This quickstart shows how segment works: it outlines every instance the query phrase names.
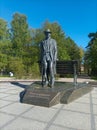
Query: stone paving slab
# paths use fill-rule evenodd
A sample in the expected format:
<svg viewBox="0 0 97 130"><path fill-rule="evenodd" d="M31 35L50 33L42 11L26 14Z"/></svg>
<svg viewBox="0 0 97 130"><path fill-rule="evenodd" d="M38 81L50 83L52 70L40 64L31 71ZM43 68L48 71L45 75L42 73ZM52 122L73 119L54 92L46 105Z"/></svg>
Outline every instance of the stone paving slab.
<svg viewBox="0 0 97 130"><path fill-rule="evenodd" d="M54 124L70 128L77 129L81 129L79 128L83 129L88 130L91 128L90 121L90 116L91 115L87 114L81 112L69 110L64 110L60 111L60 112L54 122ZM74 117L73 119L71 118Z"/></svg>
<svg viewBox="0 0 97 130"><path fill-rule="evenodd" d="M27 104L21 103L20 102L19 96L20 92L24 90L23 85L25 88L25 85L29 85L33 82L22 82L24 81L20 82L16 85L11 83L12 82L0 82L0 130L97 130L97 87L96 87L89 93L76 100L69 104L59 104L49 108L36 106Z"/></svg>

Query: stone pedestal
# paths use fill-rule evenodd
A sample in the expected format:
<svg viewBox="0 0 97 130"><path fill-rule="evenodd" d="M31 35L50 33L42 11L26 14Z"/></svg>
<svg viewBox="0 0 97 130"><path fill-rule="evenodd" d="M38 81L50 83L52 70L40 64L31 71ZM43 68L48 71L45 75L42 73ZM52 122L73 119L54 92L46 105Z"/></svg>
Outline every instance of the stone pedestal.
<svg viewBox="0 0 97 130"><path fill-rule="evenodd" d="M92 87L88 84L84 83L80 83L75 86L73 83L59 82L55 82L55 87L53 88L46 87L42 88L41 83L40 81L37 81L35 82L29 86L22 92L21 93L20 100L23 104L24 103L35 105L41 106L50 107L59 103L63 103L63 104L72 102L73 101L76 99L89 92L94 88Z"/></svg>

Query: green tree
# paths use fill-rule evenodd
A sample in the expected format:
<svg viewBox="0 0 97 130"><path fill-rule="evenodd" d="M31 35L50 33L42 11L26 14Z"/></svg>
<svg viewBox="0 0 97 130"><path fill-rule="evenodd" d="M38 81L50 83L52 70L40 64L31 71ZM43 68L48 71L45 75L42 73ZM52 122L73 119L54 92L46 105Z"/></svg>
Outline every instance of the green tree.
<svg viewBox="0 0 97 130"><path fill-rule="evenodd" d="M82 63L83 61L85 52L83 48L81 47L79 47L80 60Z"/></svg>
<svg viewBox="0 0 97 130"><path fill-rule="evenodd" d="M46 21L44 22L41 28L35 29L29 29L29 26L27 22L27 18L25 15L17 13L15 13L11 22L11 28L9 29L5 20L1 19L0 20L0 62L0 70L8 69L6 70L7 72L12 71L15 75L17 77L21 77L24 75L30 75L34 76L34 74L38 76L39 72L37 61L39 60L39 43L45 38L44 34L44 30L48 29L49 28L52 32L52 38L53 38L57 41L58 51L58 59L61 60L71 60L80 59L82 55L82 51L75 43L70 37L67 38L64 31L62 29L60 25L56 22L50 23L52 22Z"/></svg>
<svg viewBox="0 0 97 130"><path fill-rule="evenodd" d="M9 30L7 26L7 22L3 19L0 19L0 73L2 71L3 72L8 68L6 68L8 60L8 56L10 51L11 44L10 39L10 35Z"/></svg>
<svg viewBox="0 0 97 130"><path fill-rule="evenodd" d="M15 54L14 55L23 57L22 56L23 51L25 51L25 49L28 43L29 44L30 43L32 39L31 38L29 29L26 16L22 14L16 13L13 15L13 19L11 23L12 28L11 29L12 39L13 47Z"/></svg>
<svg viewBox="0 0 97 130"><path fill-rule="evenodd" d="M21 77L25 76L26 71L25 73L25 71L23 62L21 58L17 57L9 57L8 60L7 69L8 67L8 72L11 72L9 71L13 72L13 73L16 78L23 78Z"/></svg>
<svg viewBox="0 0 97 130"><path fill-rule="evenodd" d="M0 41L4 41L9 38L9 34L8 31L9 31L7 27L7 22L3 19L0 18Z"/></svg>
<svg viewBox="0 0 97 130"><path fill-rule="evenodd" d="M80 49L74 41L69 37L67 37L66 40L65 45L68 53L71 60L80 60L81 56L80 53Z"/></svg>
<svg viewBox="0 0 97 130"><path fill-rule="evenodd" d="M21 58L22 62L24 66L24 68L28 74L30 66L32 65L33 59L32 54L33 56L33 48L32 43L31 30L29 28L27 21L27 17L25 15L17 13L16 12L13 16L13 19L11 23L12 28L11 29L12 43L13 53L12 51L13 56Z"/></svg>
<svg viewBox="0 0 97 130"><path fill-rule="evenodd" d="M91 33L87 36L90 38L90 41L89 41L85 55L85 64L88 65L88 66L91 70L91 74L94 75L96 75L97 77L97 32L93 33Z"/></svg>

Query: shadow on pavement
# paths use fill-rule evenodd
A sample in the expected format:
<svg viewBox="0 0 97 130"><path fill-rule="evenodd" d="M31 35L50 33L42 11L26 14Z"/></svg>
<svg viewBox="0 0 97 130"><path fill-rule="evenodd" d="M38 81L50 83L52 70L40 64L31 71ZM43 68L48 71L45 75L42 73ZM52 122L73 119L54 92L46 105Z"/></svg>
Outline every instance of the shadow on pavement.
<svg viewBox="0 0 97 130"><path fill-rule="evenodd" d="M25 85L15 81L11 82L11 84L13 84L17 86L25 89L25 91L24 89L21 93L20 91L19 98L20 96L20 101L22 104L22 99L26 91L26 89L28 86L29 85Z"/></svg>
<svg viewBox="0 0 97 130"><path fill-rule="evenodd" d="M29 85L25 85L15 81L14 81L10 83L18 86L22 88L25 88Z"/></svg>

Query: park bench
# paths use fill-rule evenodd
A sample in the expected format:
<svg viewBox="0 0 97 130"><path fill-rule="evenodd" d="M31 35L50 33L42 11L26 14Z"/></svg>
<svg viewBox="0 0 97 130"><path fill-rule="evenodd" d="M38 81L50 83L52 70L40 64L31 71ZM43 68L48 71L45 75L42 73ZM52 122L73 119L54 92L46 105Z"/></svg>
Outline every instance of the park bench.
<svg viewBox="0 0 97 130"><path fill-rule="evenodd" d="M56 73L60 75L71 74L75 75L74 76L74 85L78 84L77 83L77 77L79 69L79 62L76 60L71 60L67 61L63 60L65 61L57 61L56 64Z"/></svg>
<svg viewBox="0 0 97 130"><path fill-rule="evenodd" d="M66 61L68 60L64 60L62 61L56 61L56 74L62 75L69 74L73 74L74 80L74 85L78 84L77 83L77 77L79 69L79 62L76 60L72 60ZM39 60L38 64L39 62L40 74L41 72L41 64Z"/></svg>

